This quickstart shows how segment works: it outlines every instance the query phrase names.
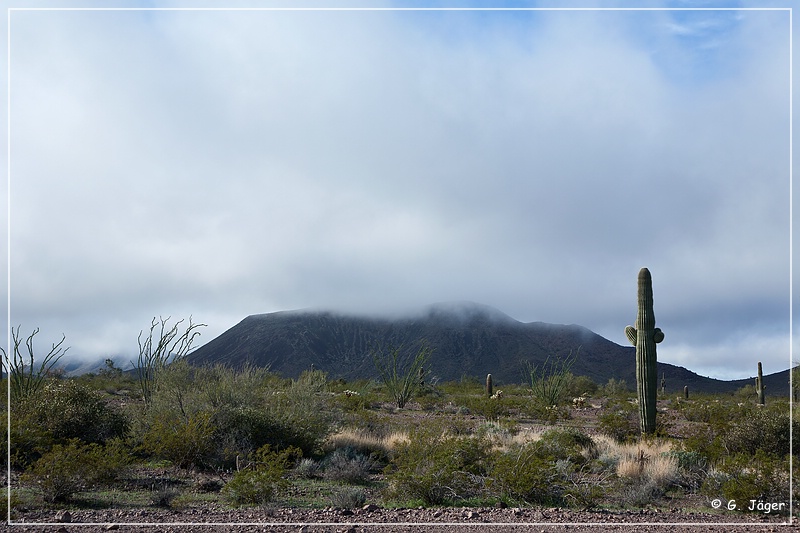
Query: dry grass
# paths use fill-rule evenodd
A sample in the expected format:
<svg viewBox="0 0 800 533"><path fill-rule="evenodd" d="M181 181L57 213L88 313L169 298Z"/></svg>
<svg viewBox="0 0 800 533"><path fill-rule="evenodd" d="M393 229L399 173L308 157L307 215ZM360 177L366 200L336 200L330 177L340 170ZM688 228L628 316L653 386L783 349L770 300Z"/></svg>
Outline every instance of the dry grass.
<svg viewBox="0 0 800 533"><path fill-rule="evenodd" d="M678 478L678 465L676 459L667 455L672 449L672 444L667 441L658 441L642 442L631 444L620 444L606 436L596 436L594 439L598 447L599 456L604 456L607 462L616 462L616 473L618 477L628 479L640 478L650 480L660 485L666 484Z"/></svg>
<svg viewBox="0 0 800 533"><path fill-rule="evenodd" d="M326 449L332 450L349 447L363 453L377 452L389 455L397 449L400 444L409 442L409 437L407 433L403 432L394 432L386 436L379 436L363 431L348 429L339 432L330 436L326 442Z"/></svg>

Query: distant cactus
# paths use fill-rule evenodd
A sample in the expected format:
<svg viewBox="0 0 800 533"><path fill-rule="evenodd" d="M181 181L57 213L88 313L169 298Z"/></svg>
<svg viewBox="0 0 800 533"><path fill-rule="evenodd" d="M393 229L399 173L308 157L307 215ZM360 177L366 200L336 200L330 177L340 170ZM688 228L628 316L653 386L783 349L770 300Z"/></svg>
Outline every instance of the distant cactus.
<svg viewBox="0 0 800 533"><path fill-rule="evenodd" d="M661 384L661 394L664 395L665 393L665 374L662 373Z"/></svg>
<svg viewBox="0 0 800 533"><path fill-rule="evenodd" d="M626 326L625 332L628 339L636 348L636 363L637 391L641 429L642 433L651 434L655 432L656 426L656 407L658 382L657 369L656 344L663 340L664 335L660 328L655 328L655 319L653 309L653 295L651 274L647 268L642 268L638 275L638 310L636 322L636 326Z"/></svg>
<svg viewBox="0 0 800 533"><path fill-rule="evenodd" d="M758 405L765 405L765 400L764 391L765 387L763 383L762 364L759 360L757 367L756 390Z"/></svg>
<svg viewBox="0 0 800 533"><path fill-rule="evenodd" d="M684 399L687 400L689 399L689 388L690 387L686 386L684 388Z"/></svg>
<svg viewBox="0 0 800 533"><path fill-rule="evenodd" d="M493 395L493 391L492 376L491 374L487 374L485 388L487 397L492 397Z"/></svg>

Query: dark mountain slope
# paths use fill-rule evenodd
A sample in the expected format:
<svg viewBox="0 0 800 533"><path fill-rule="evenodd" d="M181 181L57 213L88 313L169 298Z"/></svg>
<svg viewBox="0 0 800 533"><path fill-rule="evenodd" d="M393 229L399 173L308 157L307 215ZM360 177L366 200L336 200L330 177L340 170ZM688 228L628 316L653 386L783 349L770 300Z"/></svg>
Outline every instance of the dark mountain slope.
<svg viewBox="0 0 800 533"><path fill-rule="evenodd" d="M538 365L574 355L573 374L584 375L601 384L612 378L625 380L631 387L635 382L635 349L618 345L581 326L519 322L493 308L471 303L435 304L417 315L398 319L354 317L325 312L290 311L250 316L188 356L189 362L196 365L223 364L237 368L246 365L265 366L288 377L297 377L302 371L313 367L327 372L331 378L355 379L377 377L371 353L396 347L406 356L412 356L424 342L432 351L430 362L431 374L444 381L457 380L464 376L484 377L491 372L497 384L523 381L522 360ZM728 382L699 376L684 368L659 363L659 375L666 374L668 390L678 391L688 384L690 391L720 392L733 391L752 381L746 380ZM765 377L769 392L788 390L788 378L783 381Z"/></svg>

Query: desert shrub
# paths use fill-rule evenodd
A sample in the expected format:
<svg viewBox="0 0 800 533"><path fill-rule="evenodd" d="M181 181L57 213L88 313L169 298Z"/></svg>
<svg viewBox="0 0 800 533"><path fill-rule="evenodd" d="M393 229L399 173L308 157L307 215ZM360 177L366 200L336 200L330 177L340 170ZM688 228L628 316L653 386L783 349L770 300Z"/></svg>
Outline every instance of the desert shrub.
<svg viewBox="0 0 800 533"><path fill-rule="evenodd" d="M783 457L789 454L791 435L794 439L793 449L800 454L800 424L796 419L790 423L788 411L773 409L756 409L755 412L731 425L722 436L722 444L730 454L744 453L745 454L754 455L759 451L775 457Z"/></svg>
<svg viewBox="0 0 800 533"><path fill-rule="evenodd" d="M695 428L695 429L687 435L682 444L683 449L687 452L698 454L712 464L729 454L722 443L722 435L719 430L706 426Z"/></svg>
<svg viewBox="0 0 800 533"><path fill-rule="evenodd" d="M229 408L225 406L217 409L212 418L216 431L215 441L219 444L215 447L214 461L218 465L229 468L235 464L235 458L247 456L265 444L270 444L274 446L281 444L276 436L282 435L282 428L263 408L251 407Z"/></svg>
<svg viewBox="0 0 800 533"><path fill-rule="evenodd" d="M12 467L20 469L26 468L40 458L42 454L51 448L54 442L52 434L41 426L29 410L19 410L13 409L10 427L10 449L8 445L8 431L3 432L2 449L9 449L11 463ZM8 412L2 412L3 420L7 420Z"/></svg>
<svg viewBox="0 0 800 533"><path fill-rule="evenodd" d="M744 414L741 410L737 411L729 403L717 401L699 401L697 400L684 404L682 411L684 416L688 421L695 422L702 422L710 424L727 424L730 420L742 418Z"/></svg>
<svg viewBox="0 0 800 533"><path fill-rule="evenodd" d="M585 463L588 458L583 454L584 450L592 450L595 446L594 441L587 435L578 429L570 428L566 429L555 429L549 430L543 433L537 443L540 454L545 457L549 457L552 461L562 460L566 460L578 465Z"/></svg>
<svg viewBox="0 0 800 533"><path fill-rule="evenodd" d="M56 444L30 467L21 477L22 483L29 483L39 488L45 501L50 503L65 501L74 493L90 489L96 485L112 482L129 463L129 456L119 441L110 441L104 447L95 443L85 444L77 439L73 439L64 444Z"/></svg>
<svg viewBox="0 0 800 533"><path fill-rule="evenodd" d="M664 486L653 480L646 477L631 479L618 489L619 499L622 506L627 507L643 507L656 501L663 497L665 493Z"/></svg>
<svg viewBox="0 0 800 533"><path fill-rule="evenodd" d="M361 507L366 503L366 493L363 488L355 487L345 487L334 492L331 497L331 503L333 507L341 509L351 509Z"/></svg>
<svg viewBox="0 0 800 533"><path fill-rule="evenodd" d="M169 508L180 495L180 491L174 487L165 483L153 488L150 495L150 504L155 507Z"/></svg>
<svg viewBox="0 0 800 533"><path fill-rule="evenodd" d="M357 452L351 448L341 448L334 451L323 463L324 472L323 477L327 480L332 481L343 482L351 484L360 484L368 482L370 473L377 468L378 463L370 458Z"/></svg>
<svg viewBox="0 0 800 533"><path fill-rule="evenodd" d="M329 432L334 420L326 403L325 386L327 377L321 372L305 372L296 380L281 381L265 370L248 367L238 370L218 366L207 368L193 368L183 359L161 369L154 379L151 398L139 424L137 436L144 450L186 466L192 464L216 468L234 468L237 458L245 457L268 443L274 450L297 446L307 455L315 454Z"/></svg>
<svg viewBox="0 0 800 533"><path fill-rule="evenodd" d="M166 459L182 467L187 467L203 464L215 450L215 430L210 413L204 412L198 412L185 416L178 416L174 413L157 413L153 418L149 427L143 436L142 443L142 449L148 453L160 458Z"/></svg>
<svg viewBox="0 0 800 533"><path fill-rule="evenodd" d="M555 464L547 454L542 452L541 446L535 441L522 444L515 444L494 459L489 475L490 479L489 486L492 493L530 504L559 504L563 502L564 486L565 479L557 470Z"/></svg>
<svg viewBox="0 0 800 533"><path fill-rule="evenodd" d="M222 489L223 496L235 505L262 504L272 501L276 495L287 487L289 482L283 477L292 463L302 457L302 452L296 448L289 448L275 453L268 444L257 450L253 455L251 463L244 469L238 471Z"/></svg>
<svg viewBox="0 0 800 533"><path fill-rule="evenodd" d="M641 430L635 405L626 402L616 402L607 406L606 410L599 418L598 428L600 432L614 439L618 442L630 442L639 436Z"/></svg>
<svg viewBox="0 0 800 533"><path fill-rule="evenodd" d="M508 404L504 400L504 398L488 398L484 396L467 396L462 401L462 405L467 408L469 412L477 416L481 416L487 419L499 419L497 418L508 416L509 412Z"/></svg>
<svg viewBox="0 0 800 533"><path fill-rule="evenodd" d="M319 462L311 458L302 458L295 466L292 473L294 477L304 479L311 479L319 477L322 471L322 468Z"/></svg>
<svg viewBox="0 0 800 533"><path fill-rule="evenodd" d="M601 387L600 392L606 396L612 398L621 398L629 396L630 391L625 380L618 380L614 378L610 378L606 384Z"/></svg>
<svg viewBox="0 0 800 533"><path fill-rule="evenodd" d="M39 392L26 399L21 408L22 412L28 415L27 423L32 423L51 434L56 441L63 441L76 438L88 443L102 443L111 438L124 436L129 426L128 421L124 415L105 402L99 394L88 387L68 378L67 380L54 380L45 384Z"/></svg>
<svg viewBox="0 0 800 533"><path fill-rule="evenodd" d="M565 393L567 397L592 396L599 390L599 386L587 376L576 376L569 374L565 388Z"/></svg>
<svg viewBox="0 0 800 533"><path fill-rule="evenodd" d="M413 500L420 500L427 505L438 505L465 499L478 495L491 460L491 444L488 439L475 436L467 437L444 434L440 431L432 428L420 428L412 433L408 442L399 445L396 455L386 470L390 495Z"/></svg>
<svg viewBox="0 0 800 533"><path fill-rule="evenodd" d="M717 497L721 495L727 500L736 500L738 510L746 512L750 500L774 502L789 501L789 484L788 461L776 458L759 449L753 457L747 454L738 454L717 465L714 469L706 478L701 491L711 497Z"/></svg>
<svg viewBox="0 0 800 533"><path fill-rule="evenodd" d="M697 491L701 486L708 472L709 466L708 460L700 453L696 451L691 451L676 450L667 452L669 456L675 459L679 473L679 484L691 492Z"/></svg>
<svg viewBox="0 0 800 533"><path fill-rule="evenodd" d="M585 506L593 502L598 495L598 491L586 484L586 478L582 475L581 468L595 452L595 444L589 436L577 429L555 429L544 432L537 440L513 443L495 458L490 473L489 487L494 495L533 504L565 504L572 502Z"/></svg>
<svg viewBox="0 0 800 533"><path fill-rule="evenodd" d="M292 382L288 389L280 394L268 396L265 408L267 414L275 424L275 429L267 442L277 449L292 447L300 448L306 457L319 453L325 440L330 433L335 420L326 403L325 386L325 374L317 371L303 373L298 380Z"/></svg>

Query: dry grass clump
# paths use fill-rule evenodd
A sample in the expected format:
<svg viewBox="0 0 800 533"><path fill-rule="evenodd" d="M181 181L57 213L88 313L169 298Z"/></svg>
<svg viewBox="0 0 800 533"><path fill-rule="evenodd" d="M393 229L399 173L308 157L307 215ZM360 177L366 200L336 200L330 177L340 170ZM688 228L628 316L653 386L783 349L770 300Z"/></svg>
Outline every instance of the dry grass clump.
<svg viewBox="0 0 800 533"><path fill-rule="evenodd" d="M515 433L505 432L497 433L492 435L493 450L507 453L511 449L517 448L536 441L540 440L543 433L541 430L524 429Z"/></svg>
<svg viewBox="0 0 800 533"><path fill-rule="evenodd" d="M616 475L622 479L645 478L661 484L670 482L678 478L678 464L677 459L669 454L672 450L672 444L666 441L656 441L622 444L605 435L599 435L594 438L598 448L598 456L603 463L610 465L616 465Z"/></svg>
<svg viewBox="0 0 800 533"><path fill-rule="evenodd" d="M409 437L407 433L403 432L393 432L385 436L381 436L359 430L347 429L331 435L330 435L326 443L325 449L332 450L343 448L349 448L368 455L376 451L379 455L390 456L401 444L409 442Z"/></svg>
<svg viewBox="0 0 800 533"><path fill-rule="evenodd" d="M673 446L667 441L645 441L629 444L621 444L607 436L599 436L595 438L597 446L598 461L614 472L624 484L621 491L622 502L626 505L642 506L660 498L668 488L680 479L678 460L671 452Z"/></svg>

